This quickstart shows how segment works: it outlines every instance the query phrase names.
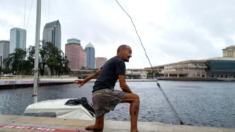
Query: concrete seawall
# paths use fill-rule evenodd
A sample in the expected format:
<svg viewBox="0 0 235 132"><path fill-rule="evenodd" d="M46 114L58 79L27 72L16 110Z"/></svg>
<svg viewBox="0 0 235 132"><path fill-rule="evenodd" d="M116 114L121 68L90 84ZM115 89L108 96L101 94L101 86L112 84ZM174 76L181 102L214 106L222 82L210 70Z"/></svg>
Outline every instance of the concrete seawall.
<svg viewBox="0 0 235 132"><path fill-rule="evenodd" d="M220 81L216 78L163 78L160 80L165 80L178 81Z"/></svg>
<svg viewBox="0 0 235 132"><path fill-rule="evenodd" d="M87 120L80 120L68 119L54 118L38 117L16 116L4 115L0 115L0 132L16 132L14 131L20 132L18 131L25 132L30 132L49 131L49 130L65 132L72 132L79 131L86 132L85 127L89 125L93 125L95 121ZM166 124L155 122L138 122L138 128L140 132L234 132L235 130L234 128L228 128L208 127L196 126L178 125L174 125ZM104 128L103 132L130 132L130 122L126 121L118 121L106 120L104 124Z"/></svg>
<svg viewBox="0 0 235 132"><path fill-rule="evenodd" d="M1 78L0 81L0 89L18 88L23 87L33 87L34 80L31 78ZM75 80L82 80L75 77L54 77L52 78L39 78L39 86L52 85L57 85L64 84L75 83ZM126 79L126 82L156 82L156 79ZM90 82L94 82L97 80L95 79L91 79Z"/></svg>
<svg viewBox="0 0 235 132"><path fill-rule="evenodd" d="M161 78L158 80L164 80L179 81L235 81L235 78Z"/></svg>
<svg viewBox="0 0 235 132"><path fill-rule="evenodd" d="M1 77L0 80L0 89L7 88L27 87L33 87L33 76L13 76L9 77ZM62 84L75 83L75 80L80 80L82 79L77 79L77 77L61 76L56 76L52 77L46 76L40 76L39 79L39 86L48 85L58 85ZM235 78L159 78L159 80L163 80L178 81L235 81ZM154 79L126 79L126 82L155 82L158 80ZM95 79L91 79L90 82L94 82L97 80Z"/></svg>

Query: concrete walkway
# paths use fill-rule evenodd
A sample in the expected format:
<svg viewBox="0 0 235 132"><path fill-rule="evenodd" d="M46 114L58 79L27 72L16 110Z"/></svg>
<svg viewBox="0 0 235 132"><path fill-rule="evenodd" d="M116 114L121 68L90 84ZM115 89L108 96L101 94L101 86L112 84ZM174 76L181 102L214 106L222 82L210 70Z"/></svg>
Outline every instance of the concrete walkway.
<svg viewBox="0 0 235 132"><path fill-rule="evenodd" d="M0 132L13 132L17 131L18 132L22 131L23 132L56 131L64 131L68 130L85 131L84 127L90 125L94 124L94 121L82 120L62 119L56 118L34 117L20 116L0 115L0 125L2 128L0 127ZM138 128L140 132L235 132L235 129L227 128L205 127L192 126L170 125L165 124L161 123L149 122L138 122ZM106 120L105 122L105 126L103 132L130 132L130 122L120 121L116 121ZM35 131L36 128L41 128L36 130ZM14 127L13 129L10 127Z"/></svg>

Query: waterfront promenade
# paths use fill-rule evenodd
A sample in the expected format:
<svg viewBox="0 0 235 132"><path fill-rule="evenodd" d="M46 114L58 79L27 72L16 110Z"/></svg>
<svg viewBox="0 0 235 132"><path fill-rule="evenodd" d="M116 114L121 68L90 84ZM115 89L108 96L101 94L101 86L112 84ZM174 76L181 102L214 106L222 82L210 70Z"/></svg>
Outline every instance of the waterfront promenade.
<svg viewBox="0 0 235 132"><path fill-rule="evenodd" d="M76 132L74 131L80 132L86 132L85 130L85 126L94 124L94 121L86 120L76 120L68 119L52 118L40 117L18 116L4 115L0 115L0 132L16 132L23 131L28 132L49 131L71 132ZM235 130L234 128L228 128L208 127L193 126L183 125L174 125L166 124L155 122L138 122L138 128L140 132L234 132ZM106 120L105 123L103 132L130 132L130 122L126 121L118 121ZM86 131L89 132L93 132L91 131Z"/></svg>
<svg viewBox="0 0 235 132"><path fill-rule="evenodd" d="M33 76L11 76L9 77L1 77L0 80L0 87L13 86L33 86L34 80L33 81ZM40 76L39 79L39 84L41 85L58 84L75 83L75 80L79 79L77 77L61 76ZM126 79L127 82L154 82L157 80L155 79ZM91 79L90 82L94 82L97 80L95 79Z"/></svg>
<svg viewBox="0 0 235 132"><path fill-rule="evenodd" d="M27 76L21 75L23 76L15 76L1 77L0 80L0 88L14 87L29 86L33 86L34 80L33 81L33 76ZM61 84L74 83L74 79L75 80L79 79L75 76L73 77L67 76L39 76L39 84L42 85ZM163 80L178 81L235 81L235 78L177 78L171 77L173 78L159 78L159 80ZM126 79L126 82L156 82L156 79ZM90 82L94 82L97 80L95 79L91 79Z"/></svg>

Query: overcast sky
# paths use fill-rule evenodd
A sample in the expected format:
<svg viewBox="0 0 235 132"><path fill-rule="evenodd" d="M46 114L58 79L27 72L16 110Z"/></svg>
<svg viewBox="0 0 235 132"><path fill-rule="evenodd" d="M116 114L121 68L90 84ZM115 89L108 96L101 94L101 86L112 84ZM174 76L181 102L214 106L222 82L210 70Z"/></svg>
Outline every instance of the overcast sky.
<svg viewBox="0 0 235 132"><path fill-rule="evenodd" d="M222 57L222 49L234 44L235 38L235 0L118 0L125 9L131 15L136 26L151 62L153 66L181 61L203 59L215 57ZM126 44L132 47L133 53L129 63L125 63L127 68L142 68L150 66L137 36L130 20L118 5L115 0L42 0L41 25L41 32L40 36L41 40L44 26L47 22L58 20L60 21L62 32L61 48L65 53L65 45L68 38L76 38L81 40L81 44L83 48L90 42L95 46L95 57L107 57L108 59L116 55L116 50L120 44ZM10 29L16 27L27 29L27 46L34 45L35 41L36 13L36 0L26 0L26 5L24 0L0 0L0 40L10 40ZM31 4L33 5L30 13Z"/></svg>

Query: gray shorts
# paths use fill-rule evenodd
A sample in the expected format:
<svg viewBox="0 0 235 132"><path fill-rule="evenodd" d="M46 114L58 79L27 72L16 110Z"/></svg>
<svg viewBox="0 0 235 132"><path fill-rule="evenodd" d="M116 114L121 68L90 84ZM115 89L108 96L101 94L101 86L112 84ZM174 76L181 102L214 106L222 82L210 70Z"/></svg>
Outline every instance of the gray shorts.
<svg viewBox="0 0 235 132"><path fill-rule="evenodd" d="M126 94L127 93L122 91L110 89L100 89L102 90L98 90L92 93L92 96L93 108L95 111L95 117L98 118L102 117L104 114L110 112L111 109L113 111L116 105L121 102L124 97L125 97Z"/></svg>

